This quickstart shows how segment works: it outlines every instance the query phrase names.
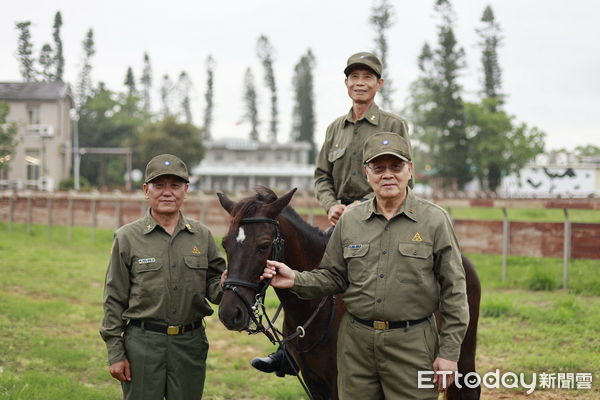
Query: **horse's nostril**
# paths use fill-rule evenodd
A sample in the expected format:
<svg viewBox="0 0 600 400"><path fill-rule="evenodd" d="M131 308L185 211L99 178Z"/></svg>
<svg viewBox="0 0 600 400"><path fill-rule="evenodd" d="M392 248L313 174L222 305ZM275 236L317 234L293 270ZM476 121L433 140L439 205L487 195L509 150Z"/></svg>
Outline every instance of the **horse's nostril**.
<svg viewBox="0 0 600 400"><path fill-rule="evenodd" d="M234 321L238 326L242 321L243 317L243 313L241 308L240 307L236 307L234 317Z"/></svg>

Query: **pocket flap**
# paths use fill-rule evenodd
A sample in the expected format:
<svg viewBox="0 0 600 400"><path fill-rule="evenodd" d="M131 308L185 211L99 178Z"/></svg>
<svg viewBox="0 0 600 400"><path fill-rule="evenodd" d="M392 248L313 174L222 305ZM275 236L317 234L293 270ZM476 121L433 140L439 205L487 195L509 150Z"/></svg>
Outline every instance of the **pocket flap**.
<svg viewBox="0 0 600 400"><path fill-rule="evenodd" d="M337 148L335 149L330 151L328 155L328 160L329 162L333 162L343 156L345 152L345 148Z"/></svg>
<svg viewBox="0 0 600 400"><path fill-rule="evenodd" d="M405 256L414 258L425 259L429 258L432 254L432 247L426 244L404 243L400 243L399 248L400 253Z"/></svg>
<svg viewBox="0 0 600 400"><path fill-rule="evenodd" d="M350 244L352 245L345 246L343 250L343 254L344 258L362 257L363 256L367 254L369 248L369 244Z"/></svg>
<svg viewBox="0 0 600 400"><path fill-rule="evenodd" d="M199 256L184 256L184 260L187 267L194 269L206 269L208 268L208 264L206 259L207 258L201 255Z"/></svg>

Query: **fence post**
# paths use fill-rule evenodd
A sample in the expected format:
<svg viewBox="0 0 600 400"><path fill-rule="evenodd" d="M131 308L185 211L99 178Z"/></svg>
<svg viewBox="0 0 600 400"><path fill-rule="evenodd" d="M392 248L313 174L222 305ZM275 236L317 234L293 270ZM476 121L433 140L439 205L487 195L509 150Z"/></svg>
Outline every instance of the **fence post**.
<svg viewBox="0 0 600 400"><path fill-rule="evenodd" d="M52 216L53 206L53 199L51 194L47 194L47 203L48 231L48 237L50 238L52 234L52 228L53 220Z"/></svg>
<svg viewBox="0 0 600 400"><path fill-rule="evenodd" d="M568 276L569 264L571 253L571 223L569 219L568 209L563 209L564 215L564 235L563 258L563 288L566 289L568 288Z"/></svg>
<svg viewBox="0 0 600 400"><path fill-rule="evenodd" d="M503 237L502 260L502 282L505 282L507 278L507 258L509 253L510 235L510 222L508 218L507 209L502 207L503 219Z"/></svg>
<svg viewBox="0 0 600 400"><path fill-rule="evenodd" d="M27 198L27 234L31 236L32 231L31 227L32 223L32 196L30 193Z"/></svg>
<svg viewBox="0 0 600 400"><path fill-rule="evenodd" d="M9 198L9 214L8 229L9 233L12 233L14 214L14 201L12 193L11 194Z"/></svg>
<svg viewBox="0 0 600 400"><path fill-rule="evenodd" d="M198 198L199 198L199 202L198 202L200 209L199 219L202 224L206 224L206 211L207 205L206 200L206 196L202 195L199 195Z"/></svg>
<svg viewBox="0 0 600 400"><path fill-rule="evenodd" d="M67 235L68 241L72 240L73 218L73 197L72 199L73 194L69 192L68 197L67 218Z"/></svg>
<svg viewBox="0 0 600 400"><path fill-rule="evenodd" d="M92 241L95 241L96 237L97 217L97 203L96 205L97 200L95 196L96 195L92 195L94 196L91 200L91 204L92 224Z"/></svg>
<svg viewBox="0 0 600 400"><path fill-rule="evenodd" d="M117 197L116 202L115 212L116 216L116 226L117 230L120 226L121 224L121 199Z"/></svg>

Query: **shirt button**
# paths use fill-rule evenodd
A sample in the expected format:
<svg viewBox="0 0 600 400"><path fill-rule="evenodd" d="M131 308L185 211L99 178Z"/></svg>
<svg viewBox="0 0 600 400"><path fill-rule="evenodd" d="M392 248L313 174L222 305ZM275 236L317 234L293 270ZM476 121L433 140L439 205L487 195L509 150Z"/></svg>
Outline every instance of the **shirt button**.
<svg viewBox="0 0 600 400"><path fill-rule="evenodd" d="M385 275L384 274L380 274L379 276L380 278L384 278Z"/></svg>
<svg viewBox="0 0 600 400"><path fill-rule="evenodd" d="M413 250L412 254L415 255L417 255L417 251L415 250Z"/></svg>
<svg viewBox="0 0 600 400"><path fill-rule="evenodd" d="M387 226L383 229L386 231L390 230L389 229L389 227Z"/></svg>
<svg viewBox="0 0 600 400"><path fill-rule="evenodd" d="M177 290L177 286L173 286L173 290L176 291Z"/></svg>
<svg viewBox="0 0 600 400"><path fill-rule="evenodd" d="M175 268L177 266L174 264L170 267Z"/></svg>
<svg viewBox="0 0 600 400"><path fill-rule="evenodd" d="M353 177L355 175L357 174L354 172L352 172Z"/></svg>
<svg viewBox="0 0 600 400"><path fill-rule="evenodd" d="M376 303L381 303L382 301L381 297L380 299L379 297L376 301L378 302Z"/></svg>
<svg viewBox="0 0 600 400"><path fill-rule="evenodd" d="M383 250L383 252L382 252L384 255L387 254L387 250Z"/></svg>
<svg viewBox="0 0 600 400"><path fill-rule="evenodd" d="M355 155L357 154L355 150L352 154Z"/></svg>

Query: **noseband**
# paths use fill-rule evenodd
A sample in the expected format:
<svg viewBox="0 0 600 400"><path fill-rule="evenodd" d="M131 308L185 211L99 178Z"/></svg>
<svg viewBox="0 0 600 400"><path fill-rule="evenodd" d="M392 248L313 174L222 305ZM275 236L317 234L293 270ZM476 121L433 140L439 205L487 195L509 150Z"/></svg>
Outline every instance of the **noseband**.
<svg viewBox="0 0 600 400"><path fill-rule="evenodd" d="M262 323L262 315L261 311L264 307L264 300L267 289L270 283L270 279L263 280L259 283L254 283L242 280L228 279L223 283L223 291L229 290L235 293L247 308L248 313L255 325L255 328L248 328L247 330L250 334L263 332L269 336L267 331ZM269 223L274 225L275 231L272 243L271 258L276 261L281 261L283 257L284 247L284 240L281 235L278 220L265 217L248 217L240 220L239 225L259 223ZM239 292L238 287L246 287L256 292L255 301L252 306L243 295Z"/></svg>

